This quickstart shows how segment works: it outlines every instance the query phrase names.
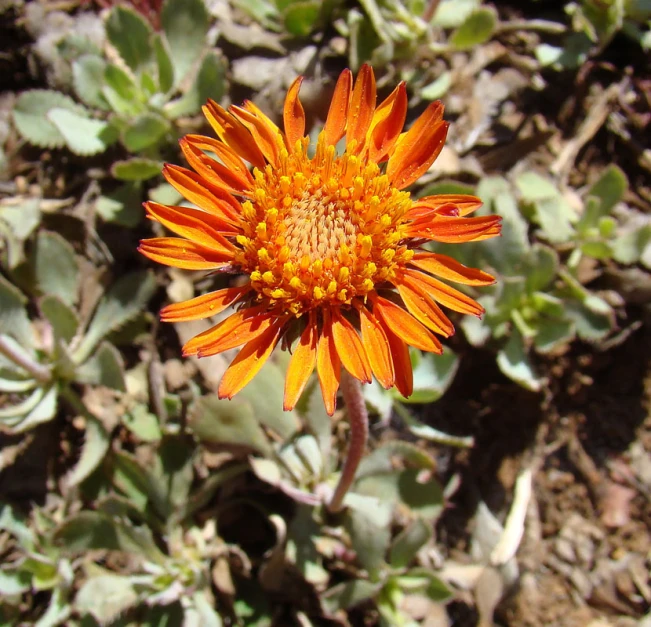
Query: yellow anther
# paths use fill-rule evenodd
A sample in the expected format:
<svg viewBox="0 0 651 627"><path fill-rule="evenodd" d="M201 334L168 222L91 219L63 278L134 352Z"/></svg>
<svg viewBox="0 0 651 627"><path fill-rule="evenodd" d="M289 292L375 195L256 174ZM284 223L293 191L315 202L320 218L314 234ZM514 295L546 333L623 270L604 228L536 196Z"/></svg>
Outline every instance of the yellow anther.
<svg viewBox="0 0 651 627"><path fill-rule="evenodd" d="M262 281L262 275L258 270L254 270L250 275L250 278L252 282L258 282Z"/></svg>
<svg viewBox="0 0 651 627"><path fill-rule="evenodd" d="M362 258L366 258L369 256L372 249L373 241L371 237L367 235L361 237L359 242L360 246L360 255Z"/></svg>
<svg viewBox="0 0 651 627"><path fill-rule="evenodd" d="M280 299L285 297L288 295L286 291L279 288L275 289L271 292L271 294L272 298L276 299Z"/></svg>
<svg viewBox="0 0 651 627"><path fill-rule="evenodd" d="M374 284L372 280L368 279L364 279L362 283L362 287L365 292L368 292L374 289Z"/></svg>
<svg viewBox="0 0 651 627"><path fill-rule="evenodd" d="M327 294L332 295L336 293L338 285L337 282L333 280L329 282L327 289Z"/></svg>
<svg viewBox="0 0 651 627"><path fill-rule="evenodd" d="M269 254L266 248L259 248L257 252L259 260L264 263L268 263L271 259Z"/></svg>
<svg viewBox="0 0 651 627"><path fill-rule="evenodd" d="M320 259L316 259L312 265L312 272L313 276L318 277L320 277L323 271L323 263Z"/></svg>
<svg viewBox="0 0 651 627"><path fill-rule="evenodd" d="M273 224L277 221L278 215L278 209L274 207L269 209L266 212L266 217L267 221L271 224Z"/></svg>
<svg viewBox="0 0 651 627"><path fill-rule="evenodd" d="M338 300L345 302L347 299L347 290L345 289L341 289L337 295Z"/></svg>
<svg viewBox="0 0 651 627"><path fill-rule="evenodd" d="M303 272L307 271L311 264L311 261L309 256L305 255L301 258L300 263L300 268Z"/></svg>
<svg viewBox="0 0 651 627"><path fill-rule="evenodd" d="M297 290L301 289L303 285L300 279L296 276L295 276L290 279L289 285L294 289Z"/></svg>
<svg viewBox="0 0 651 627"><path fill-rule="evenodd" d="M289 258L291 253L289 246L283 245L278 254L278 261L285 264Z"/></svg>
<svg viewBox="0 0 651 627"><path fill-rule="evenodd" d="M280 190L282 194L287 194L291 188L291 179L287 176L281 176L279 180L279 182Z"/></svg>
<svg viewBox="0 0 651 627"><path fill-rule="evenodd" d="M266 222L261 222L257 224L256 229L256 233L259 238L265 240L267 237L267 226Z"/></svg>
<svg viewBox="0 0 651 627"><path fill-rule="evenodd" d="M263 279L265 283L270 284L276 281L274 274L270 271L267 271L262 274L262 279Z"/></svg>
<svg viewBox="0 0 651 627"><path fill-rule="evenodd" d="M313 295L316 300L320 300L324 298L325 294L323 290L318 286L315 286L313 290Z"/></svg>
<svg viewBox="0 0 651 627"><path fill-rule="evenodd" d="M350 269L346 266L342 266L339 271L339 281L343 283L347 281L349 277L350 273Z"/></svg>

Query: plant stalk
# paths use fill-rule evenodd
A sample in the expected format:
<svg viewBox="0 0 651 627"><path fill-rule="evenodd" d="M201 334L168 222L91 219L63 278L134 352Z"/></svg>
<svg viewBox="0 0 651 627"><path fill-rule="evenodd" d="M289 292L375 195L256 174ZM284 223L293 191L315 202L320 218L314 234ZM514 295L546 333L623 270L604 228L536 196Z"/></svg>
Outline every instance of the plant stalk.
<svg viewBox="0 0 651 627"><path fill-rule="evenodd" d="M337 486L328 507L329 512L336 513L343 509L343 501L354 480L357 469L364 455L368 438L368 415L360 382L343 369L341 381L341 389L348 415L350 426L350 443L343 469Z"/></svg>
<svg viewBox="0 0 651 627"><path fill-rule="evenodd" d="M0 336L0 353L27 372L36 380L42 383L48 383L51 379L51 373L49 368L29 358L28 356L17 351L14 346L7 341L6 337Z"/></svg>

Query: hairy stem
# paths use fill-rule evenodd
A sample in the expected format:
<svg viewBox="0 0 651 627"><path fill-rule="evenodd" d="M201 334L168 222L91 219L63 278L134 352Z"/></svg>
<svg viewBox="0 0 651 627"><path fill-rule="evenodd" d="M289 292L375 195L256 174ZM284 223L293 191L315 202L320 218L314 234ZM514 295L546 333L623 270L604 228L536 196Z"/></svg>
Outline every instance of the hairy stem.
<svg viewBox="0 0 651 627"><path fill-rule="evenodd" d="M353 482L358 467L364 455L368 436L368 416L360 382L344 370L342 374L341 389L348 415L350 426L350 443L343 469L338 484L328 507L329 511L335 513L342 510L344 498Z"/></svg>
<svg viewBox="0 0 651 627"><path fill-rule="evenodd" d="M23 353L16 350L13 344L9 343L6 337L0 336L0 353L27 372L35 379L42 383L46 383L50 381L51 375L49 368L33 360Z"/></svg>

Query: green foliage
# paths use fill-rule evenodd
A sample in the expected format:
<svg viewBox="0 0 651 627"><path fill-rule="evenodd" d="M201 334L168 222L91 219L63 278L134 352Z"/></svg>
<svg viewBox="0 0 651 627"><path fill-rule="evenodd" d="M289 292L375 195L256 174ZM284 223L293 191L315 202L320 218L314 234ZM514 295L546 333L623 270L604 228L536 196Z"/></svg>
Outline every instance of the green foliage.
<svg viewBox="0 0 651 627"><path fill-rule="evenodd" d="M202 104L209 98L221 100L225 85L225 64L221 56L209 48L208 33L210 22L203 0L165 0L161 14L163 32L157 34L145 19L133 9L119 4L111 9L105 21L106 38L120 58L115 60L99 51L83 49L71 62L72 86L80 104L67 95L51 90L34 90L21 93L13 112L13 119L19 133L32 144L45 148L67 148L82 157L103 152L118 139L126 151L139 157L115 165L112 171L115 177L127 181L145 180L159 174L161 150L172 143L179 135L177 119L197 114Z"/></svg>

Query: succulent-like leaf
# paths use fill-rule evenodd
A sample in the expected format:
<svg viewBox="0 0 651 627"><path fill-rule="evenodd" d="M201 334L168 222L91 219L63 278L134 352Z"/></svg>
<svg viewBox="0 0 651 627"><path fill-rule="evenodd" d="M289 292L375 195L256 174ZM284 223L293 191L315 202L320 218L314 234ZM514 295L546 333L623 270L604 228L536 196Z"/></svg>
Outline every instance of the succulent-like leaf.
<svg viewBox="0 0 651 627"><path fill-rule="evenodd" d="M458 29L454 31L450 37L449 42L453 47L459 50L466 50L471 49L489 40L495 30L497 23L497 12L491 7L482 7L475 10L467 16Z"/></svg>
<svg viewBox="0 0 651 627"><path fill-rule="evenodd" d="M111 169L111 174L117 179L122 181L131 182L142 181L150 179L160 174L163 166L162 162L144 158L134 158L127 160L115 162Z"/></svg>
<svg viewBox="0 0 651 627"><path fill-rule="evenodd" d="M140 313L153 294L156 287L156 282L152 273L144 271L138 271L127 275L117 280L109 289L100 302L87 329L84 337L73 356L76 363L83 363L92 353L101 340L111 332L117 330Z"/></svg>
<svg viewBox="0 0 651 627"><path fill-rule="evenodd" d="M374 597L379 591L381 587L381 583L373 583L369 581L361 579L355 579L338 584L323 593L321 600L326 611L332 615L340 611L349 609L365 601Z"/></svg>
<svg viewBox="0 0 651 627"><path fill-rule="evenodd" d="M156 416L147 410L146 405L139 403L125 413L122 417L123 424L139 439L146 442L155 442L161 439L162 433Z"/></svg>
<svg viewBox="0 0 651 627"><path fill-rule="evenodd" d="M57 408L57 398L58 392L56 384L45 388L39 388L25 401L16 406L0 409L0 421L7 425L10 429L12 433L22 433L31 429L38 425L50 420L55 416Z"/></svg>
<svg viewBox="0 0 651 627"><path fill-rule="evenodd" d="M32 263L37 287L42 293L56 296L67 305L73 305L77 300L79 269L73 248L66 240L57 233L44 231L39 231L32 257Z"/></svg>
<svg viewBox="0 0 651 627"><path fill-rule="evenodd" d="M389 557L389 562L392 567L398 569L407 567L413 560L420 549L429 541L432 536L432 526L418 517L404 529L393 541L391 545Z"/></svg>
<svg viewBox="0 0 651 627"><path fill-rule="evenodd" d="M178 86L185 78L190 70L197 64L206 45L206 37L209 27L209 16L203 0L166 0L163 5L161 13L161 22L170 50L172 63L174 67L174 83Z"/></svg>
<svg viewBox="0 0 651 627"><path fill-rule="evenodd" d="M40 299L39 304L39 309L51 326L56 339L60 339L67 344L71 341L77 331L79 323L78 317L74 310L67 305L59 296L52 294L47 294Z"/></svg>
<svg viewBox="0 0 651 627"><path fill-rule="evenodd" d="M107 624L113 622L120 614L138 603L139 597L128 577L106 573L89 579L84 583L76 594L74 603L76 611L82 614L90 614L100 624Z"/></svg>
<svg viewBox="0 0 651 627"><path fill-rule="evenodd" d="M0 333L16 338L27 350L33 347L34 336L28 315L25 306L27 300L20 290L10 283L0 274L0 300L3 304L0 308Z"/></svg>
<svg viewBox="0 0 651 627"><path fill-rule="evenodd" d="M130 121L128 125L122 132L122 142L129 151L135 153L142 151L160 142L171 129L170 123L163 117L154 113L145 113Z"/></svg>
<svg viewBox="0 0 651 627"><path fill-rule="evenodd" d="M613 243L613 256L616 261L623 264L632 264L638 262L642 257L646 249L651 249L651 222L638 228L625 231L618 236Z"/></svg>
<svg viewBox="0 0 651 627"><path fill-rule="evenodd" d="M513 330L511 335L506 345L498 352L497 359L497 363L501 371L508 377L522 386L532 391L537 392L541 390L545 380L536 374L528 356L522 337L517 331Z"/></svg>
<svg viewBox="0 0 651 627"><path fill-rule="evenodd" d="M432 19L432 23L441 28L456 28L462 25L471 13L481 6L481 0L442 0L439 5Z"/></svg>
<svg viewBox="0 0 651 627"><path fill-rule="evenodd" d="M531 292L543 290L549 286L556 277L559 267L559 260L558 255L554 249L540 244L534 244L531 249L525 264L525 281L527 290Z"/></svg>
<svg viewBox="0 0 651 627"><path fill-rule="evenodd" d="M139 72L151 61L153 50L151 41L153 32L148 22L135 10L122 5L118 5L113 7L106 21L106 31L108 40L116 49L128 67L134 72Z"/></svg>
<svg viewBox="0 0 651 627"><path fill-rule="evenodd" d="M95 155L104 151L114 140L114 134L109 123L101 120L92 119L88 116L62 108L53 108L48 111L47 118L57 129L64 138L67 146L73 153L83 156Z"/></svg>
<svg viewBox="0 0 651 627"><path fill-rule="evenodd" d="M105 83L102 89L102 94L110 105L111 109L118 114L127 117L135 116L146 109L143 102L143 97L136 83L128 73L117 65L109 64L106 68L104 74L104 79Z"/></svg>
<svg viewBox="0 0 651 627"><path fill-rule="evenodd" d="M134 227L140 222L144 215L144 211L142 207L142 191L139 185L132 183L128 183L119 186L106 195L101 196L97 199L95 207L98 214L106 221L130 228ZM160 171L160 165L155 161L157 171ZM120 162L123 164L129 162Z"/></svg>
<svg viewBox="0 0 651 627"><path fill-rule="evenodd" d="M96 419L89 420L87 416L87 421L84 440L81 455L78 461L69 473L65 476L65 482L68 487L76 486L90 476L103 460L108 450L110 442L108 433L101 423Z"/></svg>
<svg viewBox="0 0 651 627"><path fill-rule="evenodd" d="M110 106L102 92L106 63L100 56L87 54L82 56L75 61L72 66L74 88L77 95L84 104L102 110L109 110Z"/></svg>
<svg viewBox="0 0 651 627"><path fill-rule="evenodd" d="M283 14L284 25L287 32L296 37L306 37L315 27L320 15L323 3L315 0L305 0L289 3Z"/></svg>
<svg viewBox="0 0 651 627"><path fill-rule="evenodd" d="M96 385L100 385L120 391L125 391L124 370L124 365L120 353L113 345L108 342L102 342L93 355L76 369L76 374L75 378L77 382Z"/></svg>
<svg viewBox="0 0 651 627"><path fill-rule="evenodd" d="M69 97L61 93L50 90L31 90L22 93L17 100L13 110L13 117L16 127L22 136L31 143L42 148L56 148L66 146L66 139L57 127L48 117L48 113L54 109L64 109L82 116L86 113L84 108L76 103Z"/></svg>
<svg viewBox="0 0 651 627"><path fill-rule="evenodd" d="M571 320L550 320L544 319L539 322L537 332L534 338L534 344L537 351L543 354L551 352L568 343L574 338L575 331L574 324Z"/></svg>
<svg viewBox="0 0 651 627"><path fill-rule="evenodd" d="M156 60L158 81L158 92L165 94L171 90L174 84L174 69L166 40L157 33L153 41L154 51Z"/></svg>

